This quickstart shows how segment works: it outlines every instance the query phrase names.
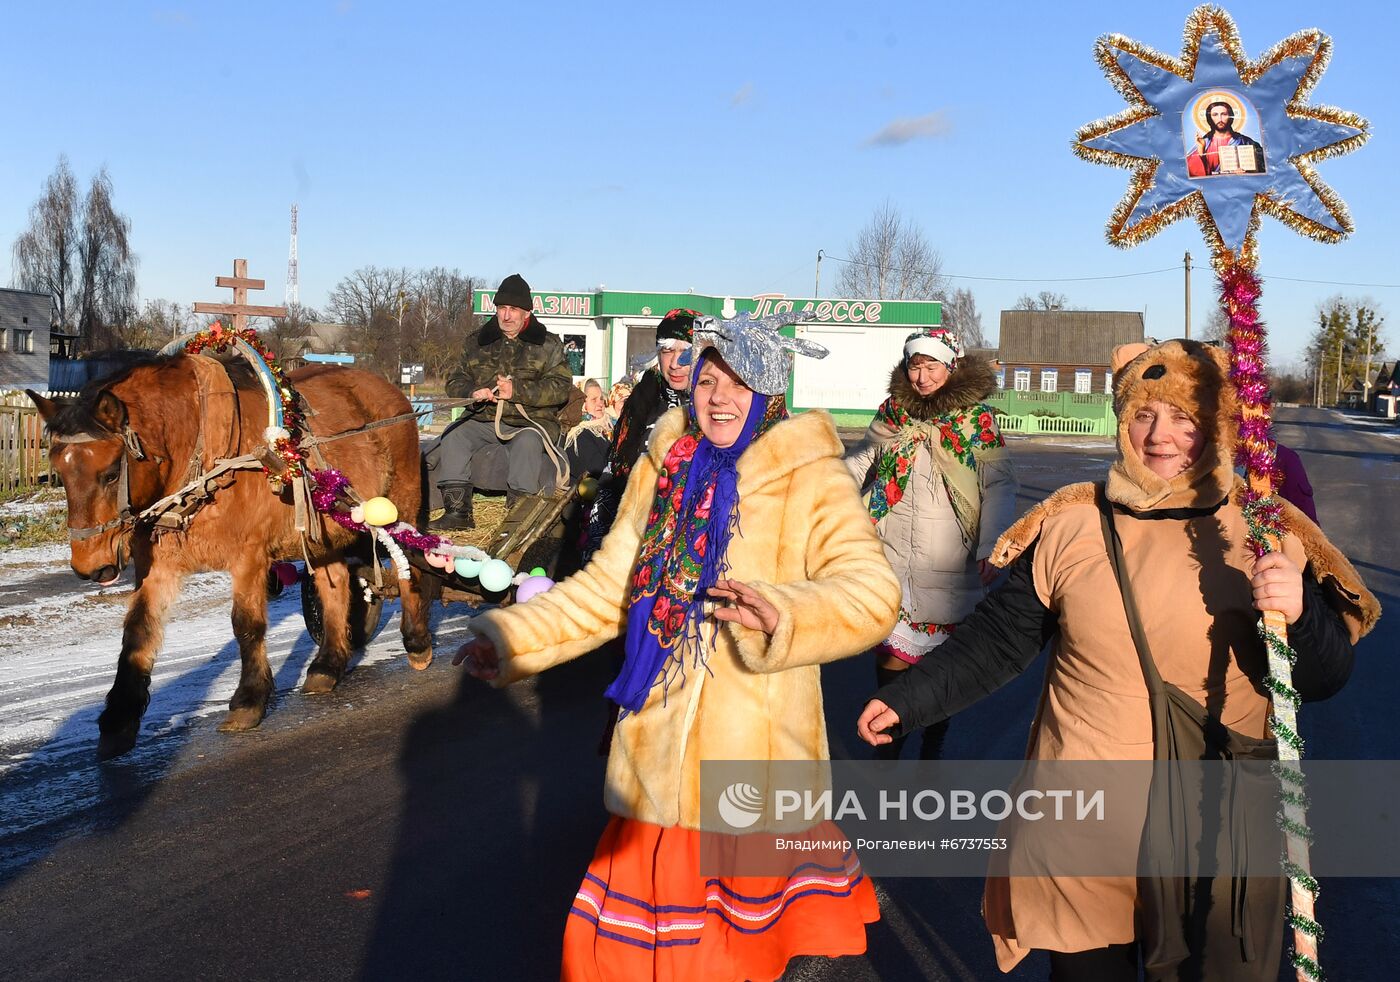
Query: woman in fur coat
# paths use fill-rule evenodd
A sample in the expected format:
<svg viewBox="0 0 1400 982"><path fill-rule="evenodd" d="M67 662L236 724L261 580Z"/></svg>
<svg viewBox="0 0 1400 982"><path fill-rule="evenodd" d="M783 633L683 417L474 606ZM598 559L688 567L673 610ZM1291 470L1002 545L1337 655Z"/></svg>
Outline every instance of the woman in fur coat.
<svg viewBox="0 0 1400 982"><path fill-rule="evenodd" d="M890 374L889 397L881 404L863 441L848 454L847 465L858 482L870 484L865 501L902 588L901 610L896 630L875 649L877 685L887 684L942 643L979 602L996 572L989 561L994 543L1014 519L1017 482L992 409L983 402L997 387L992 369L986 360L966 355L956 334L941 327L911 333L905 343L903 357ZM928 728L922 737L921 758L938 759L949 723L945 719ZM875 749L878 758L898 759L904 737Z"/></svg>
<svg viewBox="0 0 1400 982"><path fill-rule="evenodd" d="M828 755L819 664L864 651L893 627L899 590L841 459L842 446L829 415L814 411L789 419L784 400L793 351L825 350L778 333L778 323L742 317L721 323L705 318L694 327L691 407L667 412L631 473L612 532L583 570L527 602L481 614L471 623L477 636L456 654L474 675L501 686L586 653L612 637L625 636L625 663L606 694L621 706L608 760L604 804L612 814L566 922L563 963L564 979L776 979L795 954L841 955L865 951L865 925L879 918L874 893L851 849L803 851L787 876L704 876L699 862L702 831L701 761L757 761L752 793L761 795L794 766L820 780ZM709 826L704 833L723 855L771 828L763 823L734 836L734 828ZM843 838L828 822L803 831L827 842Z"/></svg>
<svg viewBox="0 0 1400 982"><path fill-rule="evenodd" d="M1027 758L1040 761L1151 761L1163 757L1144 660L1219 733L1226 727L1247 742L1271 739L1266 650L1256 631L1259 610L1281 611L1297 658L1292 684L1303 701L1325 699L1339 690L1351 673L1355 642L1375 625L1381 609L1350 563L1299 509L1281 502L1288 533L1277 550L1256 559L1248 545L1242 483L1233 470L1238 411L1225 351L1195 341L1175 339L1153 347L1126 345L1114 352L1118 455L1103 484L1069 484L1035 506L1001 537L991 558L1010 570L1006 581L963 623L936 659L928 659L877 692L857 721L861 739L878 746L908 727L933 724L968 706L1018 675L1050 644L1045 684L1030 735ZM1054 982L1136 980L1141 958L1147 979L1276 980L1281 952L1286 881L1279 877L1222 876L1194 881L1184 916L1152 916L1137 876L1017 875L988 878L983 909L1002 969L1009 972L1031 949L1048 949ZM1135 597L1148 653L1139 655L1107 544L1110 533L1121 543L1121 574ZM1009 856L1036 859L1034 830L1014 829ZM1130 863L1136 860L1142 825L1138 820L1121 825ZM1099 853L1112 847L1098 828L1077 839Z"/></svg>

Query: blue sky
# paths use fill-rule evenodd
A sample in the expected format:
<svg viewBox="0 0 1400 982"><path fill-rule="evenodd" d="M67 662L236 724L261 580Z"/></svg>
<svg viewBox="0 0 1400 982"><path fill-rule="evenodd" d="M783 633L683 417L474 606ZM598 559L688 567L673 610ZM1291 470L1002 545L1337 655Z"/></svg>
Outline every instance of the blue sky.
<svg viewBox="0 0 1400 982"><path fill-rule="evenodd" d="M262 302L282 301L291 202L300 203L301 300L319 307L338 279L359 265L447 266L492 279L518 269L538 289L690 290L717 295L812 294L816 251L840 258L869 214L886 199L921 226L953 275L1026 279L1025 283L956 279L974 292L987 329L1020 293L1052 288L1088 309L1146 309L1149 334L1180 334L1184 251L1205 267L1207 251L1193 222L1183 222L1127 252L1106 245L1102 227L1126 187L1128 171L1086 164L1068 149L1076 127L1124 107L1091 56L1095 37L1112 30L1176 55L1190 3L980 3L444 4L331 0L314 3L19 3L6 5L7 54L0 64L12 139L0 159L0 246L12 243L61 152L82 180L107 165L119 209L132 217L142 298L224 300L212 283L239 255L270 285ZM1359 231L1340 245L1322 246L1267 218L1261 234L1264 310L1278 360L1290 360L1306 341L1314 304L1333 293L1372 296L1391 316L1400 315L1400 289L1286 282L1288 278L1400 285L1400 195L1396 195L1400 17L1388 3L1309 4L1277 1L1228 4L1252 58L1297 29L1318 26L1334 37L1334 56L1312 99L1368 116L1374 136L1358 153L1320 164L1321 176L1347 201ZM1193 276L1193 324L1202 325L1213 299L1206 267ZM1029 278L1111 277L1163 268L1175 272L1077 282L1035 282ZM834 289L840 265L823 262L822 295ZM902 142L874 139L890 127L917 131ZM0 249L0 282L10 282L10 249Z"/></svg>

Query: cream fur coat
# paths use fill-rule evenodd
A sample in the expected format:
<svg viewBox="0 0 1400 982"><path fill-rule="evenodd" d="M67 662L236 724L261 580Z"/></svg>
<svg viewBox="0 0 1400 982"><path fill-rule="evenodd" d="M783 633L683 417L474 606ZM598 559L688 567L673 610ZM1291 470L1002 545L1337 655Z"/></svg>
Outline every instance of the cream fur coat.
<svg viewBox="0 0 1400 982"><path fill-rule="evenodd" d="M621 718L614 732L606 777L605 806L613 814L668 827L700 828L700 765L701 760L825 761L828 757L819 664L861 653L890 634L897 618L900 589L841 457L843 448L828 413L813 410L776 425L738 460L740 529L729 545L730 576L754 587L779 610L779 624L772 636L731 623L707 622L708 631L718 630L717 646L708 650L708 672L688 663L684 686L672 685L665 698L656 687L641 711ZM648 449L631 474L614 527L586 568L528 602L479 615L472 628L495 645L501 659L500 686L580 656L624 632L633 571L664 455L685 430L684 410L675 409L658 421Z"/></svg>

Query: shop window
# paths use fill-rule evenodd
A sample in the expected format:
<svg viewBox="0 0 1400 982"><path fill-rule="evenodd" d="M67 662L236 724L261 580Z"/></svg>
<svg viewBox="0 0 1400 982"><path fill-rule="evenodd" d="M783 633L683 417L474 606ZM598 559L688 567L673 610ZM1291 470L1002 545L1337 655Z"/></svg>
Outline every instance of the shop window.
<svg viewBox="0 0 1400 982"><path fill-rule="evenodd" d="M1075 388L1074 390L1076 394L1090 394L1092 385L1092 371L1085 369L1075 371Z"/></svg>
<svg viewBox="0 0 1400 982"><path fill-rule="evenodd" d="M1014 373L1014 387L1015 391L1030 391L1031 373L1029 369L1016 369Z"/></svg>
<svg viewBox="0 0 1400 982"><path fill-rule="evenodd" d="M576 377L585 375L585 360L587 339L585 335L562 335L561 339L563 343L566 359L572 375Z"/></svg>
<svg viewBox="0 0 1400 982"><path fill-rule="evenodd" d="M1040 391L1048 393L1055 393L1057 390L1058 374L1058 369L1042 369L1040 379Z"/></svg>

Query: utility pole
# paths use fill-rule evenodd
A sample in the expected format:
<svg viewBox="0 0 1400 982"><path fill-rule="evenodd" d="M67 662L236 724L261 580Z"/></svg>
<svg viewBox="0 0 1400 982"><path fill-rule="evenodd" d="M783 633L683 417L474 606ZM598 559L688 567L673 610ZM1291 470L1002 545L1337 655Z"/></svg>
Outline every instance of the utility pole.
<svg viewBox="0 0 1400 982"><path fill-rule="evenodd" d="M1344 337L1339 337L1337 359L1338 359L1336 379L1336 384L1334 406L1340 406L1340 390L1342 382L1342 369L1344 342Z"/></svg>
<svg viewBox="0 0 1400 982"><path fill-rule="evenodd" d="M1369 410L1369 389L1371 385L1369 378L1371 363L1372 342L1374 334L1375 323L1374 316L1368 324L1366 349L1365 372L1363 378L1363 409Z"/></svg>
<svg viewBox="0 0 1400 982"><path fill-rule="evenodd" d="M1315 408L1320 408L1322 403L1322 378L1325 350L1325 346L1319 345L1319 353L1314 385L1315 395Z"/></svg>
<svg viewBox="0 0 1400 982"><path fill-rule="evenodd" d="M824 251L819 249L816 258L816 274L814 288L814 298L819 298L820 271L820 267Z"/></svg>
<svg viewBox="0 0 1400 982"><path fill-rule="evenodd" d="M1184 338L1191 339L1191 254L1187 251L1184 257L1184 278L1185 288L1184 317Z"/></svg>

